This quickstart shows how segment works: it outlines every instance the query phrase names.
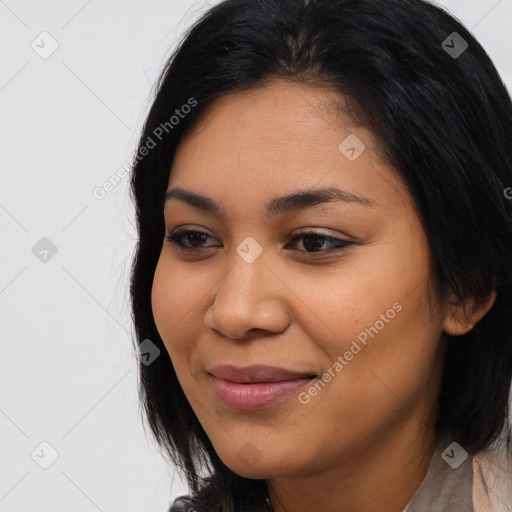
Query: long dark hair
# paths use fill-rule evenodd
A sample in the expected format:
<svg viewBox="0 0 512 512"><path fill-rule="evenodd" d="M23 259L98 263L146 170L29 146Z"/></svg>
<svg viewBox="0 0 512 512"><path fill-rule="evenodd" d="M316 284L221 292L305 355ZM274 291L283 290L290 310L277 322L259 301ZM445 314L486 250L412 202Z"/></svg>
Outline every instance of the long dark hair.
<svg viewBox="0 0 512 512"><path fill-rule="evenodd" d="M409 187L427 236L433 256L435 281L441 290L453 290L460 301L470 296L482 298L495 289L498 296L491 310L465 336L447 337L447 350L436 419L437 437L449 434L471 454L490 446L507 423L509 389L512 378L512 224L512 186L512 103L499 74L483 48L460 22L441 8L422 0L224 0L207 11L191 28L171 56L157 84L155 97L143 129L132 171L131 184L139 237L131 273L132 312L138 344L148 338L163 352L151 365L140 364L140 396L146 419L158 443L195 492L209 482L212 495L210 510L232 511L242 496L253 502L264 502L266 481L242 478L223 464L185 397L155 324L151 306L152 283L165 232L163 207L172 159L182 136L214 99L234 91L261 87L275 78L336 90L348 103L355 120L373 131L385 156Z"/></svg>

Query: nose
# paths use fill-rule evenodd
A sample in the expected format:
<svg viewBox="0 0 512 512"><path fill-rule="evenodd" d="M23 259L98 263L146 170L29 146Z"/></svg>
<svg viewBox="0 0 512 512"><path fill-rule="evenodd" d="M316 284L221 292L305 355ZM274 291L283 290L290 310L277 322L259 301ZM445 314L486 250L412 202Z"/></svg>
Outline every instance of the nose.
<svg viewBox="0 0 512 512"><path fill-rule="evenodd" d="M249 264L237 255L231 268L218 283L214 301L205 314L204 324L207 329L214 331L218 335L237 340L246 340L283 332L289 325L290 321L286 298L286 290L291 293L261 257Z"/></svg>

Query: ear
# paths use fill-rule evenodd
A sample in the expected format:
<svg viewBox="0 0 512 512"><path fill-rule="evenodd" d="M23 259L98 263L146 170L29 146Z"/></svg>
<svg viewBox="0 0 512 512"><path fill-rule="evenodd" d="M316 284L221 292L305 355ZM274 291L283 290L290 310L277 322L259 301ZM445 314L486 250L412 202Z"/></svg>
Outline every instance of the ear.
<svg viewBox="0 0 512 512"><path fill-rule="evenodd" d="M465 334L471 330L477 322L481 320L494 304L497 294L494 289L483 301L477 301L472 297L461 303L455 304L449 304L443 324L443 331L447 334L453 336L459 336Z"/></svg>

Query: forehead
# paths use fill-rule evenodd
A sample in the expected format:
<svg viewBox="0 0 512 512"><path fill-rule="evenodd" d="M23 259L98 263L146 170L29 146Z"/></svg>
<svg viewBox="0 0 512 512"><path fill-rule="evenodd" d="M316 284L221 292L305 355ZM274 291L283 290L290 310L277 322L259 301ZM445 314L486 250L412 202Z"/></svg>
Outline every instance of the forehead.
<svg viewBox="0 0 512 512"><path fill-rule="evenodd" d="M373 134L364 127L357 126L346 117L335 113L332 106L341 99L329 91L281 81L256 89L232 93L216 99L203 111L200 117L181 140L174 157L169 178L168 190L178 187L216 196L222 203L228 195L240 204L249 204L252 198L268 199L298 189L328 188L335 187L369 197L408 193L402 190L395 171L383 161L378 152ZM346 147L355 141L360 142L355 159L347 158Z"/></svg>

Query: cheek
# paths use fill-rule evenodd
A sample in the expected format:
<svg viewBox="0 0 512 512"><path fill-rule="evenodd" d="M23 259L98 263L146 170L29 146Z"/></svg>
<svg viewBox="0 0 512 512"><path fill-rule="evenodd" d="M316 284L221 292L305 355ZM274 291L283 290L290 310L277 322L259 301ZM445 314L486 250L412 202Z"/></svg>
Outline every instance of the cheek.
<svg viewBox="0 0 512 512"><path fill-rule="evenodd" d="M179 381L188 388L193 384L197 371L201 369L199 362L202 352L199 346L200 341L205 329L204 324L204 316L213 299L215 292L215 284L220 278L213 273L194 267L194 263L178 261L169 257L164 248L156 267L151 295L153 315L157 329L174 366Z"/></svg>
<svg viewBox="0 0 512 512"><path fill-rule="evenodd" d="M347 262L334 271L289 275L281 274L288 282L293 283L292 288L296 296L294 312L297 322L308 338L322 349L333 359L350 349L352 341L358 339L362 342L371 336L366 330L378 322L378 330L389 330L388 325L393 322L398 315L396 309L401 307L392 305L404 294L400 281L394 278L393 274L382 270L382 260L380 266L374 265L369 261L357 265Z"/></svg>
<svg viewBox="0 0 512 512"><path fill-rule="evenodd" d="M161 338L165 342L168 333L172 330L175 314L175 309L177 305L175 289L174 286L170 285L172 276L168 268L162 261L161 255L157 264L153 281L151 296L152 308L153 315L156 326Z"/></svg>
<svg viewBox="0 0 512 512"><path fill-rule="evenodd" d="M187 346L191 347L188 338L185 334L189 330L190 320L196 313L194 309L200 307L200 297L197 297L199 291L205 287L193 282L193 273L188 273L179 269L179 265L166 261L165 254L162 254L156 267L151 296L152 300L152 310L157 329L174 363L178 356Z"/></svg>
<svg viewBox="0 0 512 512"><path fill-rule="evenodd" d="M316 406L329 409L323 412L345 428L368 429L368 411L360 404L369 404L375 421L384 421L409 407L414 409L416 396L429 380L435 378L439 354L438 348L442 329L439 317L430 312L428 300L428 263L417 246L417 258L413 257L414 250L407 251L405 256L390 247L389 251L379 251L380 261L367 261L357 266L348 266L338 273L315 279L315 283L297 276L294 282L296 287L309 290L303 310L309 313L300 320L302 327L322 352L325 372L310 397L305 396L303 401L317 402ZM346 421L347 417L351 417L351 426Z"/></svg>
<svg viewBox="0 0 512 512"><path fill-rule="evenodd" d="M440 328L430 315L426 298L426 288L419 287L412 295L398 286L386 290L373 288L373 300L360 302L366 307L348 306L337 315L338 324L330 327L340 336L321 339L321 347L333 362L320 379L328 384L318 384L319 392L310 401L316 401L317 412L354 440L388 428L412 412L418 417L430 413L429 405L434 398L434 391L439 368L439 349Z"/></svg>

